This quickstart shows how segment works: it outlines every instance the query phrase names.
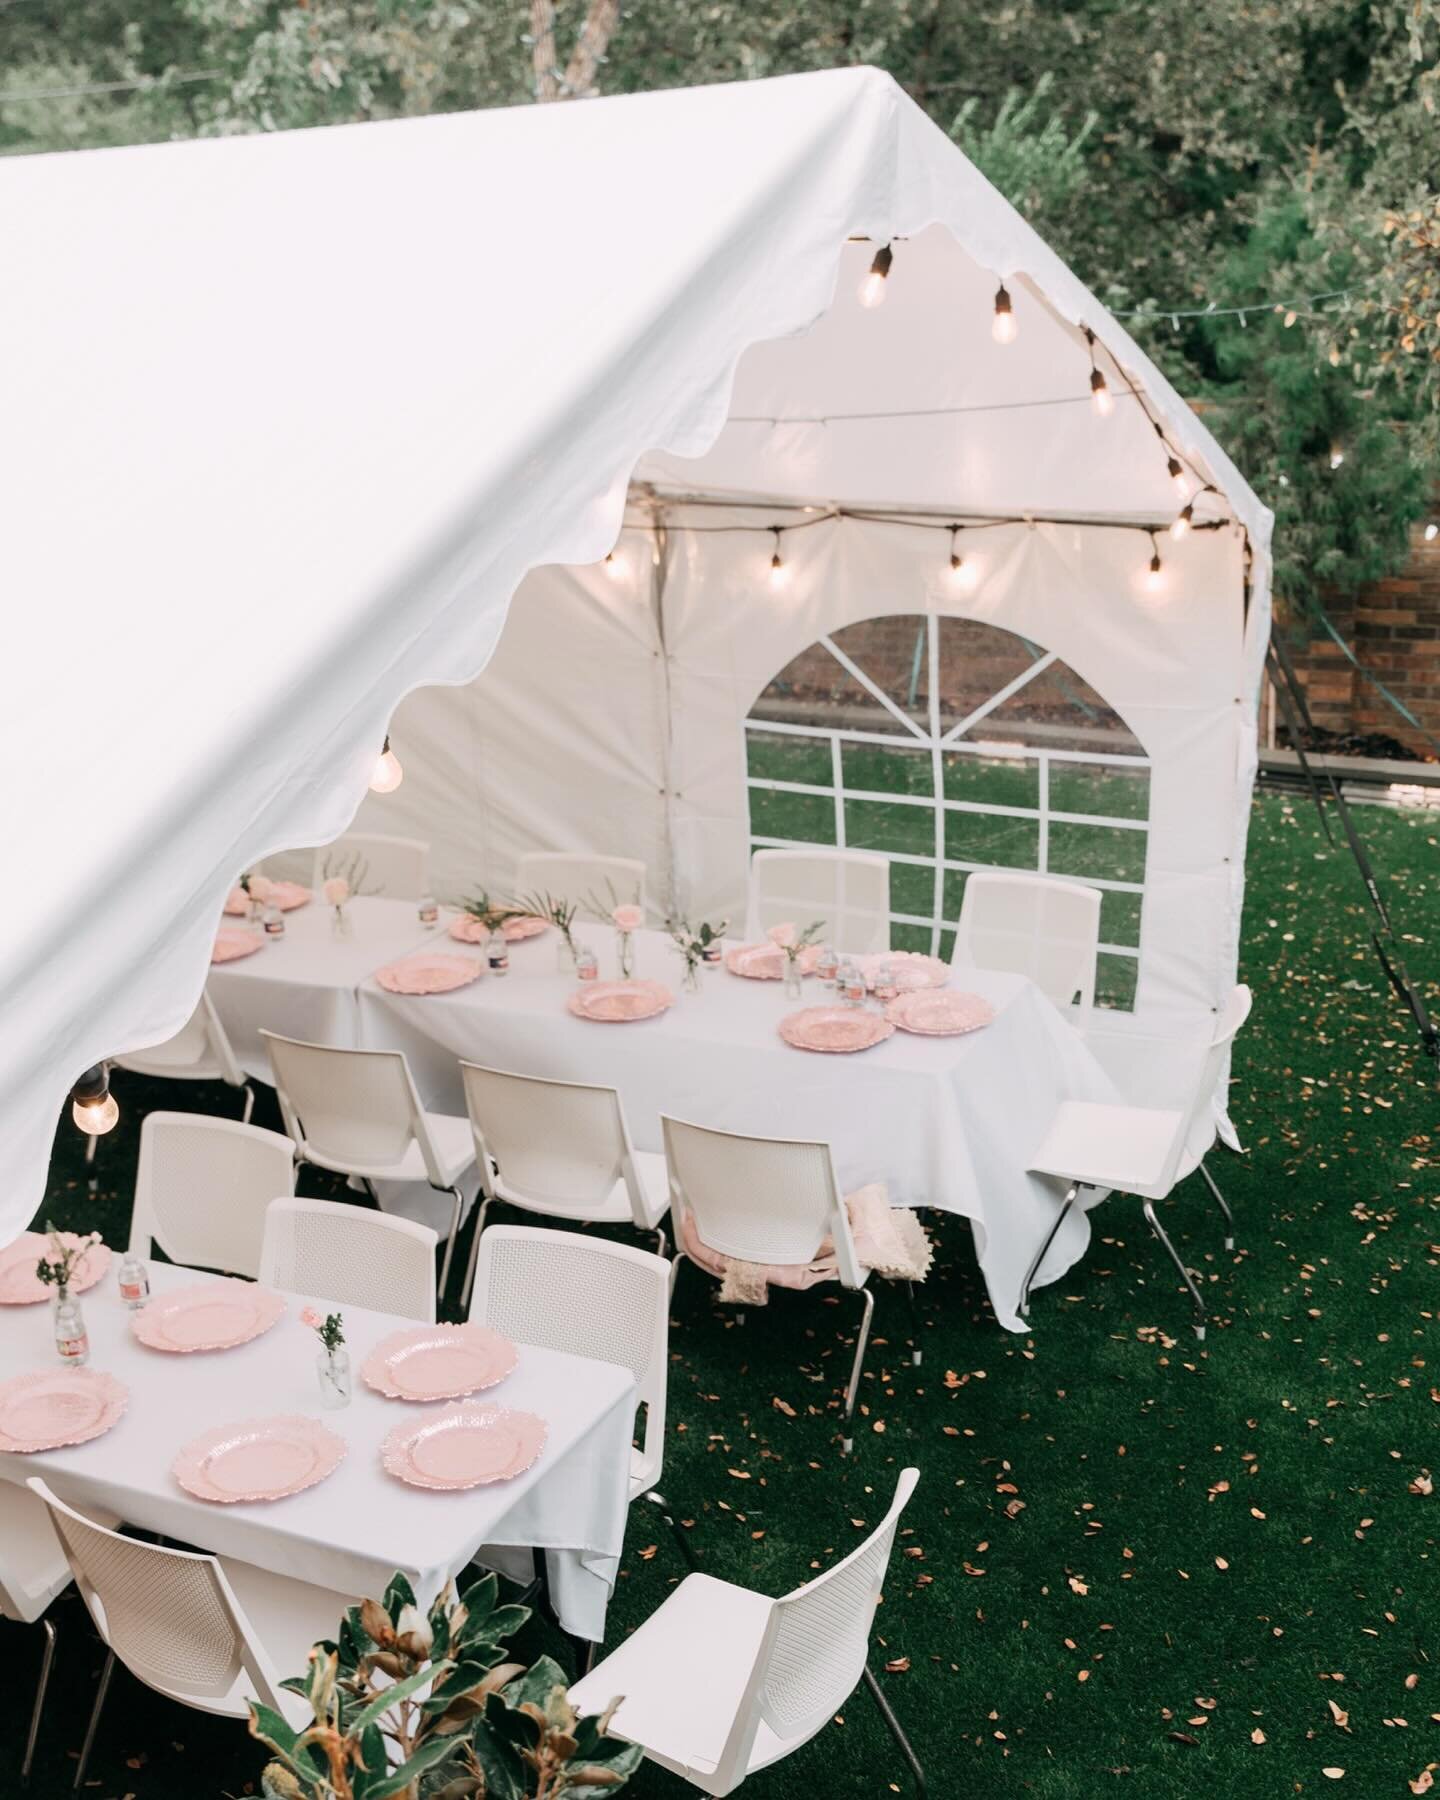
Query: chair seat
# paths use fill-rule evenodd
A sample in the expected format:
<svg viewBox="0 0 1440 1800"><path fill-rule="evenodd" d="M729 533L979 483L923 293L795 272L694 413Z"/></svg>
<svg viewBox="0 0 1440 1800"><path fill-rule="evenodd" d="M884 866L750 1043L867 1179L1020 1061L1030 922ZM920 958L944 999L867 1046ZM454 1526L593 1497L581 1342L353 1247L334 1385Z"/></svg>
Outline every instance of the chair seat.
<svg viewBox="0 0 1440 1800"><path fill-rule="evenodd" d="M468 1118L428 1112L424 1116L445 1182L452 1186L475 1161L474 1138ZM374 1180L412 1181L425 1182L428 1176L419 1143L412 1138L402 1158L392 1163L362 1163L350 1160L339 1161L326 1156L307 1141L302 1152L305 1161L337 1173L350 1174Z"/></svg>
<svg viewBox="0 0 1440 1800"><path fill-rule="evenodd" d="M110 1059L113 1066L130 1072L157 1078L224 1081L226 1075L218 1061L208 1058L197 1061L180 1051L170 1054L172 1043L162 1043L142 1051Z"/></svg>
<svg viewBox="0 0 1440 1800"><path fill-rule="evenodd" d="M335 1641L346 1609L359 1603L359 1599L304 1581L279 1575L222 1556L218 1560L278 1680L305 1672L310 1647L321 1640ZM234 1711L236 1716L247 1717L250 1685L243 1673L224 1700L212 1703L217 1711ZM281 1704L295 1726L308 1725L313 1715L307 1701L282 1689Z"/></svg>
<svg viewBox="0 0 1440 1800"><path fill-rule="evenodd" d="M1042 1142L1029 1161L1029 1170L1085 1185L1106 1188L1150 1198L1162 1198L1184 1170L1178 1167L1170 1182L1165 1179L1166 1165L1185 1117L1182 1111L1084 1102L1066 1102L1061 1104Z"/></svg>
<svg viewBox="0 0 1440 1800"><path fill-rule="evenodd" d="M632 1206L622 1177L600 1202L567 1203L561 1198L539 1195L507 1185L501 1174L494 1183L496 1196L507 1203L546 1216L593 1223L633 1224ZM634 1152L633 1162L644 1197L648 1220L657 1226L669 1205L668 1169L662 1153Z"/></svg>
<svg viewBox="0 0 1440 1800"><path fill-rule="evenodd" d="M613 1734L640 1745L652 1759L713 1794L729 1791L711 1783L758 1657L773 1603L768 1597L705 1575L692 1573L635 1632L568 1691L571 1703L583 1714L601 1713L617 1695L625 1696L611 1723ZM748 1768L760 1768L792 1747L760 1722Z"/></svg>

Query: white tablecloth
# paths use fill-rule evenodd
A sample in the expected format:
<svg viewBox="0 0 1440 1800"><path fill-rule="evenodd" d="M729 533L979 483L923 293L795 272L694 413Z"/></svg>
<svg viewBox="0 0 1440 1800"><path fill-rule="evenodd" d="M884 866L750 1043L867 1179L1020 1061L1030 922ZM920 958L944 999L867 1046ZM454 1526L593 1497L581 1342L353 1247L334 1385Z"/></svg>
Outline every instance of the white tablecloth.
<svg viewBox="0 0 1440 1800"><path fill-rule="evenodd" d="M548 1441L535 1466L512 1480L453 1494L413 1489L383 1471L378 1447L391 1426L426 1410L377 1396L359 1379L359 1367L374 1344L407 1321L357 1308L342 1309L356 1382L349 1408L325 1412L319 1402L315 1334L298 1323L299 1296L272 1330L247 1345L216 1353L170 1354L147 1349L133 1339L111 1275L82 1299L92 1346L91 1365L112 1374L131 1390L126 1414L110 1432L88 1443L25 1456L0 1452L0 1479L20 1483L37 1474L82 1512L89 1505L184 1543L358 1597L379 1595L396 1569L405 1572L423 1605L487 1545L500 1548L493 1562L508 1569L532 1547L545 1549L551 1591L561 1623L575 1635L599 1640L624 1538L635 1393L629 1369L522 1345L517 1369L483 1399L535 1412L549 1422ZM348 1454L330 1477L311 1489L272 1503L215 1505L188 1496L168 1471L179 1448L202 1431L222 1423L285 1413L312 1414L348 1441ZM50 1306L0 1307L0 1377L58 1366L52 1342ZM157 1292L205 1279L187 1270L154 1264L151 1274Z"/></svg>
<svg viewBox="0 0 1440 1800"><path fill-rule="evenodd" d="M332 927L333 909L318 898L283 915L287 929L282 938L267 938L263 948L250 956L212 966L206 986L240 1062L249 1075L267 1083L273 1079L260 1029L345 1048L358 1046L356 990L365 978L394 959L434 943L440 934L419 924L416 902L372 896L350 901L351 935L337 938ZM224 925L245 925L244 920L227 918Z"/></svg>
<svg viewBox="0 0 1440 1800"><path fill-rule="evenodd" d="M440 1111L463 1112L457 1057L523 1073L613 1085L620 1091L637 1148L661 1150L661 1112L718 1128L829 1141L845 1190L883 1181L893 1204L944 1209L971 1219L980 1264L998 1320L1011 1331L1025 1329L1017 1310L1024 1273L1058 1211L1057 1183L1026 1173L1026 1164L1062 1099L1114 1101L1119 1097L1082 1038L1028 979L978 970L952 976L951 986L983 994L998 1009L996 1021L980 1032L956 1038L927 1038L900 1032L872 1050L853 1055L816 1055L787 1046L775 1029L783 1014L827 998L816 980L808 980L804 1002L786 1000L781 983L744 980L717 966L704 969L699 996L683 993L680 963L663 934L637 933L637 974L665 980L676 993L676 1005L655 1020L617 1025L583 1022L565 1010L573 979L556 972L554 933L512 947L510 973L439 996L395 996L366 981L360 995L363 1041L405 1050L426 1105ZM1089 1223L1077 1208L1050 1249L1041 1281L1055 1281L1085 1252ZM597 926L581 933L599 952L602 978L614 975L613 933Z"/></svg>

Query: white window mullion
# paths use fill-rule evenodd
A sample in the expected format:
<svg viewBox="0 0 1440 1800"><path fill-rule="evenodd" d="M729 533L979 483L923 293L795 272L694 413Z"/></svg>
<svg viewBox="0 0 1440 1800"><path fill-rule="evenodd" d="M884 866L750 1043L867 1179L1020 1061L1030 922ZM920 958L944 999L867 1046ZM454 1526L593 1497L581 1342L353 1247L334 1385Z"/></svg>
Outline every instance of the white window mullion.
<svg viewBox="0 0 1440 1800"><path fill-rule="evenodd" d="M834 791L835 843L837 848L845 849L847 845L844 809L843 772L843 759L840 733L831 735L831 752L832 782Z"/></svg>
<svg viewBox="0 0 1440 1800"><path fill-rule="evenodd" d="M947 744L960 737L975 724L981 721L1013 695L1032 681L1058 659L1056 653L1051 652L1042 657L994 694L990 698L946 733L942 741Z"/></svg>
<svg viewBox="0 0 1440 1800"><path fill-rule="evenodd" d="M1043 750L1038 758L1039 824L1038 828L1037 869L1040 874L1048 874L1049 843L1049 757Z"/></svg>
<svg viewBox="0 0 1440 1800"><path fill-rule="evenodd" d="M858 682L899 722L903 725L912 738L924 742L926 736L871 678L866 675L828 636L818 640L846 670Z"/></svg>
<svg viewBox="0 0 1440 1800"><path fill-rule="evenodd" d="M931 931L931 955L938 957L944 908L946 811L943 802L944 794L939 705L940 679L938 615L930 613L927 620L928 680L928 719L931 751L935 855Z"/></svg>

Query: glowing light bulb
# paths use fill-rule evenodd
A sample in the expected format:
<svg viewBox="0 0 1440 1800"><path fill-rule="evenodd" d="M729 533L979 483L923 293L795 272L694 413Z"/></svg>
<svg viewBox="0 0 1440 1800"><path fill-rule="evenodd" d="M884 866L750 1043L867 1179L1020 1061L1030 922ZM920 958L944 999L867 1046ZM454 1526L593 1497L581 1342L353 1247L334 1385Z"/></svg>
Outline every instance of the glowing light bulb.
<svg viewBox="0 0 1440 1800"><path fill-rule="evenodd" d="M887 279L893 259L893 253L888 243L877 252L859 290L860 304L869 309L877 308L885 300Z"/></svg>
<svg viewBox="0 0 1440 1800"><path fill-rule="evenodd" d="M1423 537L1426 542L1434 541L1438 534L1440 536L1440 524L1433 522L1428 522L1424 528Z"/></svg>
<svg viewBox="0 0 1440 1800"><path fill-rule="evenodd" d="M1147 592L1154 594L1162 591L1164 586L1164 579L1161 559L1157 550L1150 560L1144 579L1144 586Z"/></svg>
<svg viewBox="0 0 1440 1800"><path fill-rule="evenodd" d="M369 784L370 790L382 794L393 792L402 782L404 773L402 765L390 746L388 734L376 760Z"/></svg>
<svg viewBox="0 0 1440 1800"><path fill-rule="evenodd" d="M622 552L612 549L603 560L604 571L611 580L618 583L624 580L628 572L627 560Z"/></svg>
<svg viewBox="0 0 1440 1800"><path fill-rule="evenodd" d="M1192 478L1172 452L1167 459L1167 472L1182 502L1190 499L1193 487Z"/></svg>
<svg viewBox="0 0 1440 1800"><path fill-rule="evenodd" d="M977 587L979 580L979 569L973 559L968 559L953 551L950 560L950 580L957 590L963 593L973 593Z"/></svg>
<svg viewBox="0 0 1440 1800"><path fill-rule="evenodd" d="M93 1101L76 1099L72 1105L72 1119L76 1126L87 1135L96 1136L109 1132L118 1123L119 1107L113 1096L107 1093L103 1099Z"/></svg>
<svg viewBox="0 0 1440 1800"><path fill-rule="evenodd" d="M1090 378L1091 393L1095 410L1100 417L1108 417L1114 412L1114 398L1108 387L1105 376L1101 370L1094 368Z"/></svg>
<svg viewBox="0 0 1440 1800"><path fill-rule="evenodd" d="M1340 445L1336 444L1331 447L1329 459L1329 465L1332 470L1336 470L1345 462L1345 452Z"/></svg>
<svg viewBox="0 0 1440 1800"><path fill-rule="evenodd" d="M1187 503L1170 527L1170 534L1173 540L1178 541L1184 538L1189 532L1193 519L1193 503Z"/></svg>
<svg viewBox="0 0 1440 1800"><path fill-rule="evenodd" d="M769 580L772 590L778 591L784 589L789 584L791 572L777 549L773 555L770 563Z"/></svg>
<svg viewBox="0 0 1440 1800"><path fill-rule="evenodd" d="M994 315L992 323L992 337L997 344L1007 345L1015 341L1017 334L1017 326L1013 311L1011 298L1003 284L997 290L994 302Z"/></svg>

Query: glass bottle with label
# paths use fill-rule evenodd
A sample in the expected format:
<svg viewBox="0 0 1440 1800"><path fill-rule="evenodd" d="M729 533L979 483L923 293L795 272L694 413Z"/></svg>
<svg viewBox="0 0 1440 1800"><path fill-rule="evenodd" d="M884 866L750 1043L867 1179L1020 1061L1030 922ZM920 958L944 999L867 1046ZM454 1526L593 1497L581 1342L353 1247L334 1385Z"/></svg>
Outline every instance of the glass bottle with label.
<svg viewBox="0 0 1440 1800"><path fill-rule="evenodd" d="M145 1263L138 1257L127 1251L120 1264L118 1275L118 1286L122 1303L130 1310L138 1310L144 1307L148 1300L150 1292L148 1273Z"/></svg>
<svg viewBox="0 0 1440 1800"><path fill-rule="evenodd" d="M435 897L429 893L421 896L418 905L418 917L421 925L432 929L438 923L439 913L438 903Z"/></svg>
<svg viewBox="0 0 1440 1800"><path fill-rule="evenodd" d="M492 929L486 944L486 960L490 974L497 976L503 976L509 973L510 961L508 944L502 928Z"/></svg>
<svg viewBox="0 0 1440 1800"><path fill-rule="evenodd" d="M64 1363L73 1366L82 1366L89 1361L89 1347L88 1334L79 1300L65 1288L60 1288L54 1303L54 1331L57 1352Z"/></svg>

